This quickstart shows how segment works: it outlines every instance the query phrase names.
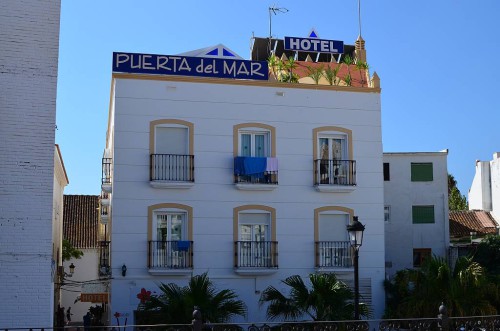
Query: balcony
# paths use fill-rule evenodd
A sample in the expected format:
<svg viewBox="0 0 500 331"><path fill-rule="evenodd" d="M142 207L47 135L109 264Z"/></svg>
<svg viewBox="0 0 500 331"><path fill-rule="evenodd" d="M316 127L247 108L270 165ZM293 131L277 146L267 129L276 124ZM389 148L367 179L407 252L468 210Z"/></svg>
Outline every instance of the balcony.
<svg viewBox="0 0 500 331"><path fill-rule="evenodd" d="M314 161L314 184L317 190L323 192L350 192L354 190L356 185L356 161L352 160L332 160L318 159Z"/></svg>
<svg viewBox="0 0 500 331"><path fill-rule="evenodd" d="M101 180L102 189L104 192L111 193L112 191L112 162L112 158L102 158L102 182Z"/></svg>
<svg viewBox="0 0 500 331"><path fill-rule="evenodd" d="M278 163L276 158L256 157L234 157L234 183L236 184L236 188L242 190L274 190L278 184Z"/></svg>
<svg viewBox="0 0 500 331"><path fill-rule="evenodd" d="M157 154L150 154L150 183L152 187L159 188L189 188L193 186L194 182L194 155Z"/></svg>
<svg viewBox="0 0 500 331"><path fill-rule="evenodd" d="M101 224L106 225L107 225L109 221L110 211L111 207L108 205L101 204L100 209L100 220Z"/></svg>
<svg viewBox="0 0 500 331"><path fill-rule="evenodd" d="M343 268L351 268L352 266L351 249L349 241L319 241L315 243L315 260L316 268L324 269Z"/></svg>
<svg viewBox="0 0 500 331"><path fill-rule="evenodd" d="M99 254L99 276L102 277L106 277L111 276L110 259L110 241L100 241Z"/></svg>
<svg viewBox="0 0 500 331"><path fill-rule="evenodd" d="M239 274L254 275L272 274L276 272L278 268L278 242L272 241L235 241L235 260L234 262L235 272Z"/></svg>
<svg viewBox="0 0 500 331"><path fill-rule="evenodd" d="M149 241L148 248L148 268L150 273L159 275L166 274L188 274L192 272L193 264L193 241Z"/></svg>

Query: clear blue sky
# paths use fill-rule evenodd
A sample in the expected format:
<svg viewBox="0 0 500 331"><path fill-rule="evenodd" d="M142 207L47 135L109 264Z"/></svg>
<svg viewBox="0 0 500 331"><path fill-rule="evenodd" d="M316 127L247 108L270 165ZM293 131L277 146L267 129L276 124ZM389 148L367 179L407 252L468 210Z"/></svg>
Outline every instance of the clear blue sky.
<svg viewBox="0 0 500 331"><path fill-rule="evenodd" d="M418 1L396 0L362 0L362 35L366 41L367 59L372 72L376 71L381 78L383 147L385 152L437 151L449 148L448 168L458 181L462 194L466 194L474 176L475 160L491 161L493 152L500 151L500 89L498 69L500 54L499 0L426 0ZM290 12L272 17L273 37L306 36L313 27L321 38L342 40L347 44L353 44L358 35L357 0L303 1L244 1L82 0L62 0L60 42L56 141L60 146L70 182L65 194L100 194L101 160L104 147L108 115L112 51L163 54L176 54L221 43L245 58L249 58L251 35L266 37L269 33L269 5L285 6Z"/></svg>

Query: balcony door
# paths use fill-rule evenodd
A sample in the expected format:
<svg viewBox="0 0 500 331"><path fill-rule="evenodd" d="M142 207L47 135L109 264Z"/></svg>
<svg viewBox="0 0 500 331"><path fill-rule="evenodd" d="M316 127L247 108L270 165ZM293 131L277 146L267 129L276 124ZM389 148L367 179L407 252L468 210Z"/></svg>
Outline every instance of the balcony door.
<svg viewBox="0 0 500 331"><path fill-rule="evenodd" d="M178 241L185 241L187 237L187 233L186 214L181 212L170 212L168 213L160 213L156 215L156 244L158 264L165 267L179 267L183 265L185 261L185 251L179 250Z"/></svg>
<svg viewBox="0 0 500 331"><path fill-rule="evenodd" d="M336 135L334 136L325 136L319 137L319 150L320 162L319 164L320 184L344 184L347 182L348 170L346 161L348 157L347 141L346 136Z"/></svg>
<svg viewBox="0 0 500 331"><path fill-rule="evenodd" d="M267 213L240 213L239 218L239 242L240 240L239 261L241 266L256 267L265 267L269 265L271 261L270 228L270 215Z"/></svg>
<svg viewBox="0 0 500 331"><path fill-rule="evenodd" d="M240 147L239 156L248 157L270 157L269 144L269 134L266 132L256 132L246 131L244 132L240 132Z"/></svg>
<svg viewBox="0 0 500 331"><path fill-rule="evenodd" d="M349 214L319 214L319 238L319 262L321 266L328 267L337 267L350 265L349 242L348 234L346 227L349 221Z"/></svg>

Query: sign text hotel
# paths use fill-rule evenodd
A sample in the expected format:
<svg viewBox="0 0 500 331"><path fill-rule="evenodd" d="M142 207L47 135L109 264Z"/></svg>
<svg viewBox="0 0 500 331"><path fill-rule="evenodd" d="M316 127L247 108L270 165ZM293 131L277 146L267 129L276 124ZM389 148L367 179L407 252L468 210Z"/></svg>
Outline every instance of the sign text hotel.
<svg viewBox="0 0 500 331"><path fill-rule="evenodd" d="M163 75L175 75L225 78L259 80L268 80L268 66L266 61L254 61L234 59L193 57L166 55L143 54L131 53L119 53L115 52L113 55L113 72L132 73Z"/></svg>
<svg viewBox="0 0 500 331"><path fill-rule="evenodd" d="M344 53L344 45L343 41L328 40L313 38L286 37L285 37L284 40L284 48L287 50L307 52L326 53Z"/></svg>

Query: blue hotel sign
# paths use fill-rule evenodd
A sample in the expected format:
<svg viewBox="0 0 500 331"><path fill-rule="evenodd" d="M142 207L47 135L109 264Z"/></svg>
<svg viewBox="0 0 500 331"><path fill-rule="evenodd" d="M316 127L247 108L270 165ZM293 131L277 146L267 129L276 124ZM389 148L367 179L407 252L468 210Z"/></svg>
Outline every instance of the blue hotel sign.
<svg viewBox="0 0 500 331"><path fill-rule="evenodd" d="M329 40L314 38L285 37L284 38L284 48L287 50L308 52L325 53L330 53L335 54L344 52L344 45L343 41Z"/></svg>
<svg viewBox="0 0 500 331"><path fill-rule="evenodd" d="M235 79L264 80L268 80L268 65L266 61L254 61L234 59L216 58L191 57L171 55L161 55L130 53L123 53L113 52L113 72L149 74L160 75L174 75L204 77L230 78Z"/></svg>

